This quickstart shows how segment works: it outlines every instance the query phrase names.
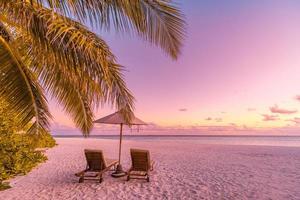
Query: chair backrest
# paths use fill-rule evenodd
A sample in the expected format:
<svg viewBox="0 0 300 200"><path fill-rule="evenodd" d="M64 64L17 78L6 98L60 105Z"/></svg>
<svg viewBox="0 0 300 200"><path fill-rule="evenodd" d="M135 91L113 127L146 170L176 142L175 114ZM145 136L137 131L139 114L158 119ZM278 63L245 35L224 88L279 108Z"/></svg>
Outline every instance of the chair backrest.
<svg viewBox="0 0 300 200"><path fill-rule="evenodd" d="M106 168L106 165L102 150L96 150L86 149L84 150L87 163L87 168L92 171L97 171L102 170Z"/></svg>
<svg viewBox="0 0 300 200"><path fill-rule="evenodd" d="M134 149L130 149L131 158L132 162L132 169L138 171L148 171L151 167L150 158L150 154L148 150Z"/></svg>

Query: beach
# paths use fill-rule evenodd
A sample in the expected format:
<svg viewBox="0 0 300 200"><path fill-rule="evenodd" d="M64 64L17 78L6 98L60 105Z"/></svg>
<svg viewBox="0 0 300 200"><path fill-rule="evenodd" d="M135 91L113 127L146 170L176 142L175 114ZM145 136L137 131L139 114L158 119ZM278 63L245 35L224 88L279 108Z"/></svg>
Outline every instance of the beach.
<svg viewBox="0 0 300 200"><path fill-rule="evenodd" d="M196 139L184 140L173 139L155 140L124 140L122 148L122 167L127 170L130 166L129 148L136 148L149 149L151 154L151 159L155 160L154 170L150 174L150 183L143 180L131 180L127 182L125 177L116 179L110 176L110 172L106 173L101 184L95 181L87 181L78 184L78 178L73 175L86 167L86 162L83 152L84 148L93 149L103 149L105 157L117 158L118 148L118 140L113 139L77 138L56 138L57 146L46 151L48 160L38 166L25 176L18 176L10 181L11 189L0 192L0 198L5 200L16 199L28 200L35 199L161 199L300 199L300 147L261 146L251 145L237 145L203 144Z"/></svg>

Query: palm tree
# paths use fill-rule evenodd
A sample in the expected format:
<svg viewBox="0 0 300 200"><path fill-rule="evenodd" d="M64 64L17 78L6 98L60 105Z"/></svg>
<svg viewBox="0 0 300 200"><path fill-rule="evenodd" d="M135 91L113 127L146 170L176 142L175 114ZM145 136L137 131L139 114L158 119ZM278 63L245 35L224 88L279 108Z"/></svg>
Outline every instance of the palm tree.
<svg viewBox="0 0 300 200"><path fill-rule="evenodd" d="M37 133L42 130L48 130L51 117L47 104L46 93L57 100L63 107L66 113L70 115L78 128L80 128L83 134L87 135L92 128L93 116L93 110L106 103L110 104L121 110L126 119L130 120L134 107L134 98L124 82L122 73L123 67L117 63L114 55L107 44L101 37L90 31L83 24L89 22L92 26L107 30L111 30L112 25L116 31L133 33L150 42L160 47L174 59L179 55L184 33L184 23L182 14L175 4L168 0L16 0L12 1L0 0L0 97L9 103L11 110L17 113L20 125L32 124L29 130L30 133Z"/></svg>

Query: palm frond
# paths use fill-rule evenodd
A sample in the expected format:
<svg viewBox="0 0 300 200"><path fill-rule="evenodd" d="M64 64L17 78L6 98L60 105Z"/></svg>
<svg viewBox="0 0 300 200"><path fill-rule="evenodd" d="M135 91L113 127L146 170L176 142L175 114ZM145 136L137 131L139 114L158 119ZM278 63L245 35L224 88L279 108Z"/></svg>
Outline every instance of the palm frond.
<svg viewBox="0 0 300 200"><path fill-rule="evenodd" d="M132 119L134 107L134 98L130 91L127 87L122 74L120 71L120 66L116 65L110 66L111 70L111 75L115 77L110 90L109 91L108 96L108 102L115 102L115 106L116 105L118 110L120 110L123 115L125 120L128 122Z"/></svg>
<svg viewBox="0 0 300 200"><path fill-rule="evenodd" d="M21 32L22 37L18 38L20 45L25 45L28 51L23 53L31 59L31 67L37 74L44 87L54 96L58 99L60 103L64 106L66 111L71 115L76 125L86 134L91 128L92 115L85 117L86 113L91 115L90 107L98 107L99 104L110 103L120 109L124 110L124 116L129 122L133 112L133 103L134 99L122 78L121 71L121 67L114 62L113 56L106 44L99 38L85 29L71 26L72 20L66 19L60 21L69 29L62 30L59 26L56 30L53 25L51 31L59 30L60 35L54 37L59 40L61 44L57 45L51 42L46 43L49 37L42 40L45 42L37 42L41 36L37 36L30 31L26 34ZM85 97L85 108L78 98L70 98L63 94L68 94L64 86L67 83L56 82L61 79L69 79L67 85L71 85L75 88L80 91L81 97ZM93 40L79 40L74 40L70 41L73 35L80 35L87 38L89 35L93 35ZM97 55L106 50L110 56L100 59ZM102 68L104 61L107 69L104 76ZM74 109L76 104L83 111L76 113L78 109ZM72 48L65 47L65 43L72 43ZM84 47L89 46L89 51L86 51L80 47ZM69 96L76 96L76 92L70 91L73 95L69 94ZM39 24L45 21L40 19ZM42 13L46 13L46 10Z"/></svg>
<svg viewBox="0 0 300 200"><path fill-rule="evenodd" d="M112 19L114 19L114 25L118 27L118 24L126 28L126 31L130 30L134 28L137 34L148 41L155 44L155 45L159 46L173 58L176 59L180 53L181 48L185 33L185 23L183 19L183 16L179 9L169 0L128 0L120 1L117 0L109 2L108 13L112 13L110 17ZM129 19L127 21L124 16L125 16ZM123 19L124 23L121 23ZM129 23L129 26L125 25Z"/></svg>
<svg viewBox="0 0 300 200"><path fill-rule="evenodd" d="M185 26L184 17L179 8L170 0L88 0L90 1L82 0L47 0L48 5L54 10L69 16L74 16L78 19L83 22L87 20L106 29L110 29L112 26L117 30L127 33L133 31L132 30L144 39L145 39L159 46L169 54L172 58L176 59L180 53L180 51L185 33ZM44 5L45 1L43 0L38 0L39 4Z"/></svg>
<svg viewBox="0 0 300 200"><path fill-rule="evenodd" d="M86 91L82 90L70 81L69 78L62 78L64 77L62 73L57 73L56 71L56 75L62 77L61 79L56 79L53 85L54 87L49 88L49 91L52 97L53 97L62 105L64 109L72 118L75 124L82 132L84 136L87 136L90 132L93 126L94 115L91 107L91 103L89 99L88 100L89 95Z"/></svg>
<svg viewBox="0 0 300 200"><path fill-rule="evenodd" d="M56 65L54 52L44 49L41 45L39 49L37 45L33 47L28 46L32 62L31 66L34 66L34 70L38 73L42 83L49 93L58 100L60 104L64 107L66 112L70 114L78 128L80 128L84 134L88 134L92 127L93 116L92 113L93 108L97 108L101 105L106 104L110 104L119 110L123 110L124 117L129 122L132 116L134 105L133 106L134 98L128 89L123 79L120 66L113 63L110 63L108 74L112 82L108 82L104 79L99 79L97 81L90 77L88 73L86 73L79 68L75 71L66 69L65 65ZM23 45L27 42L23 40ZM41 50L44 54L40 54Z"/></svg>
<svg viewBox="0 0 300 200"><path fill-rule="evenodd" d="M49 125L49 119L51 116L48 110L47 102L42 90L35 77L28 69L25 60L19 55L17 49L19 48L14 48L11 43L8 43L1 35L0 38L0 85L1 89L0 94L1 98L8 102L12 110L17 113L18 118L21 125L25 126L32 121L33 123L29 130L30 133L37 133L39 129L48 129Z"/></svg>
<svg viewBox="0 0 300 200"><path fill-rule="evenodd" d="M93 108L105 103L110 103L123 113L126 119L130 122L134 107L134 98L126 86L122 73L122 67L116 63L115 57L104 40L76 21L85 21L89 20L94 24L99 21L102 28L109 29L114 26L116 30L127 32L131 31L154 44L159 46L174 58L179 55L184 35L184 24L183 17L179 9L169 0L29 0L20 0L12 1L0 0L0 21L11 26L15 37L7 37L6 32L1 30L2 24L0 24L0 35L4 41L18 41L19 49L4 51L14 59L14 65L22 69L25 75L18 77L18 79L25 77L32 90L31 94L36 94L41 104L47 102L37 81L38 79L44 88L63 105L65 111L71 115L76 125L87 135L92 128ZM46 108L43 115L39 115L39 119L44 117L46 122L50 115ZM38 118L32 127L41 126ZM14 89L19 91L23 87L20 83L20 88ZM10 84L7 79L3 84ZM3 78L9 73L5 72ZM34 108L38 108L38 102ZM74 21L70 17L75 17Z"/></svg>
<svg viewBox="0 0 300 200"><path fill-rule="evenodd" d="M51 48L52 50L57 52L55 57L57 64L65 64L67 59L73 63L67 63L71 66L78 66L87 72L94 79L105 78L108 82L110 77L107 77L108 63L114 60L114 56L105 42L96 35L80 24L70 19L54 13L50 10L45 8L30 5L29 3L16 4L13 6L8 6L2 11L6 14L7 20L17 25L31 36L33 44L31 45L42 45L46 48ZM73 70L77 70L73 68L68 69Z"/></svg>
<svg viewBox="0 0 300 200"><path fill-rule="evenodd" d="M5 41L9 42L11 38L11 37L9 33L6 29L5 25L0 21L0 37L1 35L4 40L5 38Z"/></svg>

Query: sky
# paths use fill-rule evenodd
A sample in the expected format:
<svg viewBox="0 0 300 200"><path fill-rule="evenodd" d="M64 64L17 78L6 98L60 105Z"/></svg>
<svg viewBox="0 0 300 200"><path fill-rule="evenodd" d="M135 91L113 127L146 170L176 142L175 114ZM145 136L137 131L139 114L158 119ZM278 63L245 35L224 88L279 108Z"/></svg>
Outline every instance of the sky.
<svg viewBox="0 0 300 200"><path fill-rule="evenodd" d="M179 7L183 10L187 24L186 36L180 57L175 62L160 49L137 37L125 34L109 33L93 29L98 35L105 39L117 57L119 63L126 67L125 78L128 86L136 98L135 115L151 125L142 128L142 133L195 134L300 134L300 102L300 36L300 1L294 0L196 0L178 0ZM54 119L52 123L52 133L57 134L68 134L79 133L70 119L52 99L50 106ZM116 131L115 127L98 125L91 134L102 134ZM106 106L96 111L96 119L116 111Z"/></svg>

